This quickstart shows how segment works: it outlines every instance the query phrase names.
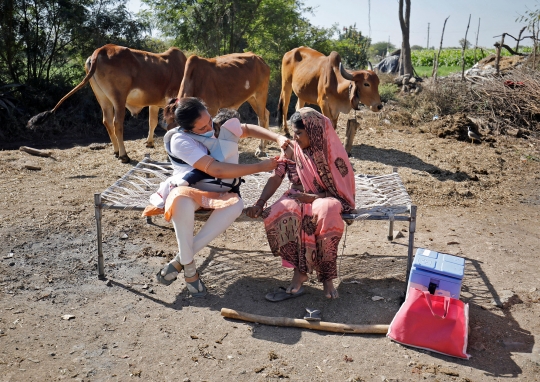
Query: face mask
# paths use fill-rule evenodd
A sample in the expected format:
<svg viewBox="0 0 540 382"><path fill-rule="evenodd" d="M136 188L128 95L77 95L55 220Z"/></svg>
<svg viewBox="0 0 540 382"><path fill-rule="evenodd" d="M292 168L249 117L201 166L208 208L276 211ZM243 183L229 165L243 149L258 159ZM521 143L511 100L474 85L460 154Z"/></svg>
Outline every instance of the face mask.
<svg viewBox="0 0 540 382"><path fill-rule="evenodd" d="M212 128L211 130L207 132L202 134L198 134L198 135L203 136L209 138L213 137L214 135L214 125L212 120Z"/></svg>
<svg viewBox="0 0 540 382"><path fill-rule="evenodd" d="M203 134L199 134L200 136L204 136L205 137L210 138L214 136L214 130L211 130Z"/></svg>

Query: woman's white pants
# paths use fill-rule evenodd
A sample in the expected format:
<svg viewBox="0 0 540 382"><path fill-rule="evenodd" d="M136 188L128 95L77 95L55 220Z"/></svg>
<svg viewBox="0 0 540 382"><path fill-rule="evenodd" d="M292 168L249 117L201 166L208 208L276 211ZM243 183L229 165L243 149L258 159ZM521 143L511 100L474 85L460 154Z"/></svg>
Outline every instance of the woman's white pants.
<svg viewBox="0 0 540 382"><path fill-rule="evenodd" d="M206 246L230 226L242 212L243 208L243 200L241 199L234 205L224 208L214 210L211 214L207 221L195 236L193 236L195 216L195 211L200 208L199 204L189 197L179 196L173 205L172 221L175 231L179 249L179 253L177 259L184 265L192 262L196 253Z"/></svg>

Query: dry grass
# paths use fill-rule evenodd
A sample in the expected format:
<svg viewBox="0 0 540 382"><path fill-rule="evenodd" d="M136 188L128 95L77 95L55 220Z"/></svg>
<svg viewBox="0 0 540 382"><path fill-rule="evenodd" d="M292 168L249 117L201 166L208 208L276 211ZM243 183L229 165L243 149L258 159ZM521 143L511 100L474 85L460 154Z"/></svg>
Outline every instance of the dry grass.
<svg viewBox="0 0 540 382"><path fill-rule="evenodd" d="M402 95L398 98L399 105L403 107L401 114L407 113L411 116L407 118L401 116L402 120L408 120L406 125L415 125L432 120L435 115L440 117L459 113L463 113L494 134L504 134L519 131L518 135L527 135L539 133L540 111L540 72L524 69L520 69L506 72L504 76L496 77L475 77L471 80L462 82L459 75L440 79L436 83L430 80L423 82L423 91L417 95Z"/></svg>

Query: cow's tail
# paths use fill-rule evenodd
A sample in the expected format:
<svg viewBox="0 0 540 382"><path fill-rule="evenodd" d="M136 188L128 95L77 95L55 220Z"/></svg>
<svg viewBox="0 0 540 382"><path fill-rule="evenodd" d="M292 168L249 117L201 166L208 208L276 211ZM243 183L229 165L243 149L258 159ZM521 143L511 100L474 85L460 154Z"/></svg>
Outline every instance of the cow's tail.
<svg viewBox="0 0 540 382"><path fill-rule="evenodd" d="M32 128L43 123L51 115L55 112L64 101L79 90L88 83L90 79L94 74L96 70L97 66L97 57L100 51L98 48L86 62L90 61L90 67L87 74L84 79L80 83L61 99L53 109L41 113L36 115L29 120L27 124L27 128Z"/></svg>
<svg viewBox="0 0 540 382"><path fill-rule="evenodd" d="M281 128L283 124L283 100L281 94L278 102L277 117L276 116L277 123L279 128Z"/></svg>

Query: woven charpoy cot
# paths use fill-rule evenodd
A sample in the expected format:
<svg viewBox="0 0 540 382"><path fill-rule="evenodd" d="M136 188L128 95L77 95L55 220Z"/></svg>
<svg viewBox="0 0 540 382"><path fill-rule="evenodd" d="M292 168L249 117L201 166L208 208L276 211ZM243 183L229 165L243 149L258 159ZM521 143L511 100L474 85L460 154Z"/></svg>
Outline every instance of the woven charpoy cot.
<svg viewBox="0 0 540 382"><path fill-rule="evenodd" d="M408 279L412 263L414 236L416 225L416 206L412 205L411 200L395 168L392 173L379 176L355 175L356 191L356 214L343 214L342 218L349 223L359 220L389 220L388 240L393 240L393 221L409 221L408 257L406 275L406 281ZM94 194L96 224L97 228L98 270L100 278L104 278L104 262L102 244L102 210L107 209L143 211L148 204L150 195L156 191L160 183L172 175L172 167L170 163L152 160L147 153L144 159L103 192ZM241 188L241 193L245 206L253 205L259 197L271 173L260 173L243 177L245 181ZM284 179L280 188L268 202L269 205L279 198L285 190L289 188L288 180ZM197 219L205 220L212 211L202 211L196 213ZM253 220L243 214L236 220ZM147 222L151 222L151 218L147 216Z"/></svg>

